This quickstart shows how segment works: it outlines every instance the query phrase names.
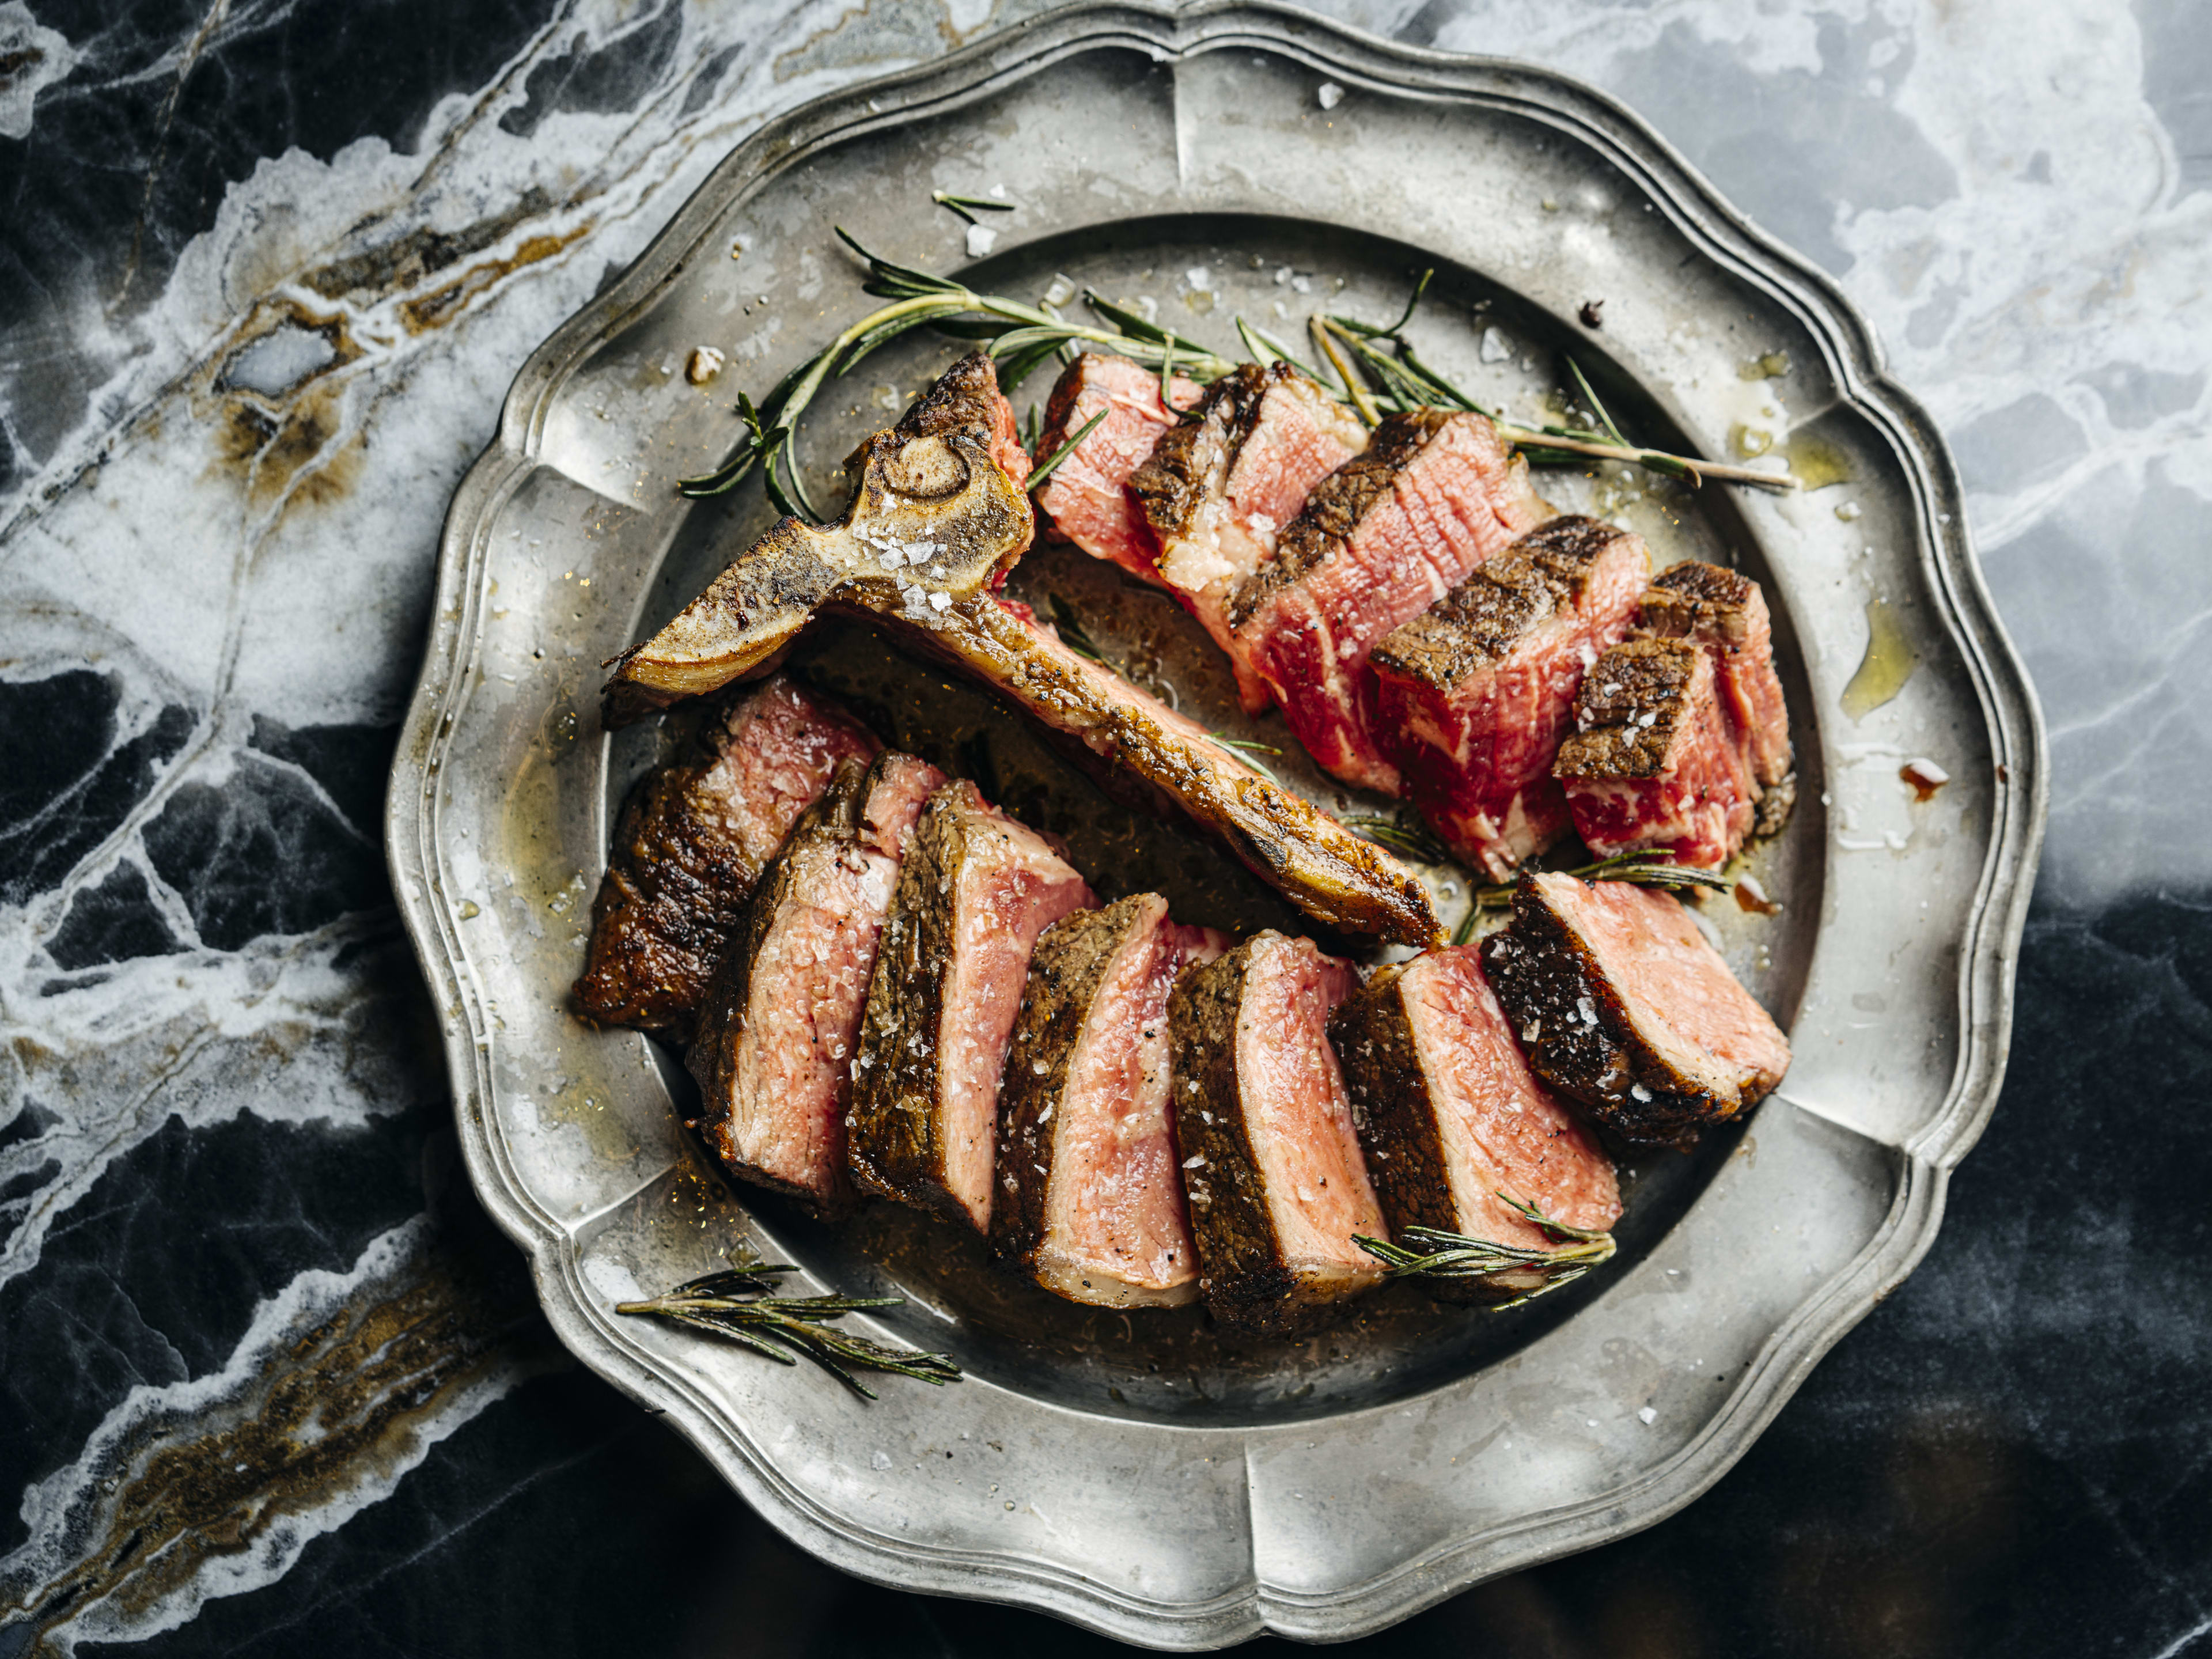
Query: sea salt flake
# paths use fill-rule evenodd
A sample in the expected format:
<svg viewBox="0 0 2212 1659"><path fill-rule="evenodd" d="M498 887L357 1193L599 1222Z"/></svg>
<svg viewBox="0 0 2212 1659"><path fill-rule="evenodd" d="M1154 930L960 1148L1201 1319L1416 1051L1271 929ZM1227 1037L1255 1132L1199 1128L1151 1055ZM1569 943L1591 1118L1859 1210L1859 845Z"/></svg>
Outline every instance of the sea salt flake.
<svg viewBox="0 0 2212 1659"><path fill-rule="evenodd" d="M1333 82L1324 82L1318 89L1317 97L1319 104L1324 111L1334 110L1342 100L1346 94L1343 87Z"/></svg>

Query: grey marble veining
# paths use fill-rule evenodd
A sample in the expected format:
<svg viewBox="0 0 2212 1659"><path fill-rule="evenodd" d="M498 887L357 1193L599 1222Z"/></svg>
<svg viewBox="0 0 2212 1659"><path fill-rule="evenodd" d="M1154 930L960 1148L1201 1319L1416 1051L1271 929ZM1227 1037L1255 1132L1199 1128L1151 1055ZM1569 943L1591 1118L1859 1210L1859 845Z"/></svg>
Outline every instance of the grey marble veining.
<svg viewBox="0 0 2212 1659"><path fill-rule="evenodd" d="M57 1648L185 1630L213 1604L286 1581L311 1548L421 1478L427 1456L556 1360L530 1335L526 1286L467 1282L437 1063L385 891L375 818L391 734L416 670L444 501L493 428L508 376L538 339L631 258L724 152L769 116L819 92L924 59L1041 7L980 1L465 7L386 30L270 0L101 17L11 0L0 6L0 1343L5 1476L27 1493L0 1549L0 1656L40 1627ZM2204 637L2211 613L2212 24L2190 1L1662 0L1621 5L1350 0L1315 9L1418 45L1525 57L1581 75L1631 102L1753 216L1838 276L1956 444L1989 580L2042 693L2057 762L2043 893L2056 949L2112 951L2112 974L2179 1008L2148 1040L2202 1045L2203 1006L2159 978L2160 951L2095 920L2212 885L2212 844L2193 832L2212 757ZM410 1335L416 1407L363 1411L334 1453L308 1468L272 1377L331 1320ZM189 1446L202 1466L245 1437L247 1480L156 1559L115 1550ZM2146 1653L2212 1630L2206 1579L2172 1575ZM1999 1231L1972 1246L1988 1273L2033 1246Z"/></svg>

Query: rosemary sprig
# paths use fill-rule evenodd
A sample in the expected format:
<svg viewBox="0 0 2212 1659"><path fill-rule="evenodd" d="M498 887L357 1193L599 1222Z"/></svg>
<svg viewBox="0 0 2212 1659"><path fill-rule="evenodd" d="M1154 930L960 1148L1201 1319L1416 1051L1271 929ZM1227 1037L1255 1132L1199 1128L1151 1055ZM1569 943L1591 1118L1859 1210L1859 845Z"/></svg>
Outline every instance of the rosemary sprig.
<svg viewBox="0 0 2212 1659"><path fill-rule="evenodd" d="M1106 660L1102 651L1084 627L1073 609L1057 593L1048 594L1048 605L1054 630L1060 641L1078 654L1105 665Z"/></svg>
<svg viewBox="0 0 2212 1659"><path fill-rule="evenodd" d="M1641 885L1671 887L1692 886L1720 892L1732 891L1734 884L1730 879L1708 869L1656 861L1658 854L1632 852L1617 854L1560 872L1580 879L1618 881ZM1500 908L1510 905L1517 882L1477 888L1474 896L1475 908Z"/></svg>
<svg viewBox="0 0 2212 1659"><path fill-rule="evenodd" d="M866 1399L877 1396L853 1374L856 1370L889 1371L939 1385L961 1379L960 1368L946 1355L920 1351L892 1349L867 1339L830 1329L822 1322L851 1312L901 1304L905 1298L825 1296L791 1298L772 1295L790 1265L754 1261L692 1279L660 1297L616 1304L617 1314L655 1316L712 1333L782 1364L795 1364L799 1355L812 1360Z"/></svg>
<svg viewBox="0 0 2212 1659"><path fill-rule="evenodd" d="M1450 854L1425 824L1407 821L1404 817L1389 817L1370 815L1351 815L1340 820L1369 838L1424 863L1438 866L1450 861Z"/></svg>
<svg viewBox="0 0 2212 1659"><path fill-rule="evenodd" d="M1492 1307L1492 1312L1516 1307L1572 1282L1613 1258L1618 1249L1611 1234L1574 1229L1501 1192L1496 1195L1556 1241L1547 1249L1511 1246L1437 1229L1410 1225L1401 1232L1406 1245L1358 1235L1352 1242L1388 1267L1387 1276L1492 1280L1518 1293Z"/></svg>
<svg viewBox="0 0 2212 1659"><path fill-rule="evenodd" d="M1459 408L1491 416L1501 434L1534 464L1559 464L1586 457L1624 461L1700 485L1707 477L1787 493L1802 487L1795 477L1686 458L1631 444L1621 434L1571 358L1567 362L1576 383L1605 429L1601 431L1549 424L1533 429L1504 421L1472 399L1420 360L1403 333L1434 273L1425 270L1399 319L1386 328L1335 315L1316 319L1316 338L1341 340L1373 386L1401 411L1425 404ZM1386 343L1394 349L1385 353L1377 343Z"/></svg>
<svg viewBox="0 0 2212 1659"><path fill-rule="evenodd" d="M1094 413L1088 421L1046 459L1034 467L1030 474L1027 489L1032 492L1039 488L1092 431L1103 422L1110 411L1103 408Z"/></svg>
<svg viewBox="0 0 2212 1659"><path fill-rule="evenodd" d="M1014 210L1015 204L988 198L963 196L939 190L933 191L932 198L936 204L945 207L970 225L979 222L975 216L975 211L1008 212Z"/></svg>
<svg viewBox="0 0 2212 1659"><path fill-rule="evenodd" d="M891 302L848 327L823 350L795 368L747 415L747 434L738 447L714 472L679 481L680 492L694 499L718 495L737 486L757 465L763 465L778 508L819 520L823 516L809 498L791 460L791 441L800 418L827 380L846 374L876 349L918 326L933 325L963 337L988 340L990 354L1000 362L1000 390L1010 392L1026 374L1064 347L1079 342L1121 353L1148 365L1160 365L1172 352L1194 377L1211 380L1229 371L1230 363L1184 341L1171 348L1168 333L1123 308L1089 295L1091 304L1114 328L1083 325L1041 307L973 290L957 282L881 258L839 227L836 233L868 266L865 292Z"/></svg>

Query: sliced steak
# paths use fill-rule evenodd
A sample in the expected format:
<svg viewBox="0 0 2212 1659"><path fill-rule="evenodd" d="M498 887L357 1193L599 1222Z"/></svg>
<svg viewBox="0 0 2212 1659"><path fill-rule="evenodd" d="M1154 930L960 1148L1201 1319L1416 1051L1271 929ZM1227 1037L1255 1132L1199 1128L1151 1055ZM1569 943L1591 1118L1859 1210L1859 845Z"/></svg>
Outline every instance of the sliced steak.
<svg viewBox="0 0 2212 1659"><path fill-rule="evenodd" d="M823 793L840 761L870 758L880 744L836 705L779 675L749 690L706 721L690 756L649 773L634 791L619 819L610 860L593 906L594 926L584 973L574 987L574 1006L586 1018L647 1030L680 1043L689 1042L698 1006L759 876L800 814Z"/></svg>
<svg viewBox="0 0 2212 1659"><path fill-rule="evenodd" d="M1704 648L1714 663L1718 698L1726 725L1752 779L1759 787L1759 829L1770 833L1780 827L1795 793L1791 781L1792 751L1785 703L1772 659L1771 617L1759 585L1736 572L1707 563L1686 561L1663 572L1645 592L1639 608L1638 629L1652 636L1686 640Z"/></svg>
<svg viewBox="0 0 2212 1659"><path fill-rule="evenodd" d="M1156 442L1178 422L1162 400L1159 375L1130 359L1109 354L1084 353L1062 373L1048 401L1036 459L1050 456L1103 410L1106 418L1064 459L1036 495L1037 501L1049 515L1054 534L1150 583L1166 586L1158 568L1159 543L1128 484L1132 474L1150 458ZM1176 376L1173 392L1180 406L1194 403L1203 391L1197 384Z"/></svg>
<svg viewBox="0 0 2212 1659"><path fill-rule="evenodd" d="M991 1215L995 1125L1001 1073L1023 994L1032 947L1044 927L1093 902L1085 882L1039 835L984 803L972 782L950 783L930 798L910 840L870 984L854 1085L848 1165L860 1188L955 1217L986 1231Z"/></svg>
<svg viewBox="0 0 2212 1659"><path fill-rule="evenodd" d="M1165 581L1232 659L1245 706L1255 712L1267 706L1267 692L1243 652L1229 616L1230 602L1243 581L1274 556L1280 531L1300 514L1313 487L1365 447L1366 434L1355 417L1297 369L1278 362L1265 368L1246 364L1212 385L1194 414L1165 433L1128 483L1160 546L1159 570Z"/></svg>
<svg viewBox="0 0 2212 1659"><path fill-rule="evenodd" d="M1164 897L1146 893L1065 918L1043 932L1030 961L1025 996L1002 1083L993 1239L1000 1255L1025 1266L1043 1286L1073 1301L1113 1307L1182 1305L1198 1297L1196 1260L1170 1115L1169 993L1183 967L1219 957L1227 941L1214 931L1172 923Z"/></svg>
<svg viewBox="0 0 2212 1659"><path fill-rule="evenodd" d="M688 1064L702 1091L702 1116L692 1124L733 1175L802 1200L826 1218L849 1210L854 1195L846 1171L846 1130L853 1061L882 929L907 842L927 799L945 781L935 768L911 756L885 752L869 769L846 759L825 794L803 815L757 890L704 1001Z"/></svg>
<svg viewBox="0 0 2212 1659"><path fill-rule="evenodd" d="M1322 1306L1373 1285L1382 1266L1353 1242L1354 1235L1388 1236L1363 1160L1341 1072L1325 1031L1328 1014L1358 984L1349 963L1322 954L1310 941L1268 931L1179 979L1170 1001L1176 1132L1206 1302L1214 1317L1227 1325L1267 1330L1295 1330Z"/></svg>
<svg viewBox="0 0 2212 1659"><path fill-rule="evenodd" d="M1314 486L1302 510L1279 537L1274 557L1243 579L1229 605L1240 653L1279 705L1293 733L1322 768L1354 786L1396 794L1401 772L1377 738L1369 655L1378 641L1444 598L1474 568L1549 516L1528 483L1527 467L1483 415L1426 409L1386 417L1366 447Z"/></svg>
<svg viewBox="0 0 2212 1659"><path fill-rule="evenodd" d="M1638 537L1589 518L1571 514L1553 519L1477 568L1443 599L1382 640L1370 659L1376 681L1376 731L1405 779L1406 792L1448 847L1495 880L1506 880L1521 861L1553 844L1569 827L1568 801L1551 770L1562 738L1573 729L1574 699L1589 665L1627 633L1648 570L1648 553Z"/></svg>
<svg viewBox="0 0 2212 1659"><path fill-rule="evenodd" d="M1562 874L1523 875L1515 896L1513 921L1480 946L1491 985L1529 1057L1532 1070L1552 1089L1588 1107L1597 1120L1633 1143L1687 1144L1705 1125L1732 1120L1778 1085L1791 1058L1785 1036L1738 981L1676 899L1654 890L1621 883L1586 883Z"/></svg>
<svg viewBox="0 0 2212 1659"><path fill-rule="evenodd" d="M1718 869L1734 855L1752 827L1758 789L1726 727L1711 657L1694 644L1675 640L1637 639L1611 648L1587 672L1574 702L1577 732L1562 744L1553 771L1565 792L1576 828L1589 848L1601 858L1626 852L1667 852L1683 865Z"/></svg>
<svg viewBox="0 0 2212 1659"><path fill-rule="evenodd" d="M1608 1231L1622 1212L1613 1165L1593 1137L1532 1074L1481 967L1477 946L1435 950L1407 963L1387 967L1335 1011L1328 1029L1342 1067L1370 1176L1391 1229L1422 1226L1522 1248L1546 1249L1551 1241L1508 1198L1577 1230ZM1485 1281L1437 1279L1430 1287L1446 1299L1481 1298L1535 1290L1547 1275L1537 1268Z"/></svg>

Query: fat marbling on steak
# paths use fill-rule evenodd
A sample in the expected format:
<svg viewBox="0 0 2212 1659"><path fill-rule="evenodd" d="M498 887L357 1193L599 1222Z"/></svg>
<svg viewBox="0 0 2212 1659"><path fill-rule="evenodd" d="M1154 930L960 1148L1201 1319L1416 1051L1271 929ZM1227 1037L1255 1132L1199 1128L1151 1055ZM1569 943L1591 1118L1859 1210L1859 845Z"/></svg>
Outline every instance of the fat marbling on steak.
<svg viewBox="0 0 2212 1659"><path fill-rule="evenodd" d="M1498 882L1508 878L1522 860L1555 843L1571 825L1567 799L1551 771L1562 739L1573 727L1574 697L1591 662L1628 633L1648 572L1648 554L1639 537L1590 518L1569 514L1553 519L1476 568L1442 600L1381 641L1370 659L1376 684L1376 732L1405 780L1405 792L1449 848Z"/></svg>
<svg viewBox="0 0 2212 1659"><path fill-rule="evenodd" d="M1388 1237L1364 1163L1340 1065L1326 1034L1328 1016L1358 985L1353 969L1310 943L1269 930L1179 979L1170 1000L1175 1128L1207 1308L1223 1324L1261 1330L1296 1330L1328 1304L1370 1287L1381 1277L1381 1265L1353 1242L1355 1236Z"/></svg>
<svg viewBox="0 0 2212 1659"><path fill-rule="evenodd" d="M1279 361L1267 367L1245 364L1212 384L1194 414L1166 432L1128 482L1159 544L1159 571L1167 584L1231 657L1247 710L1265 708L1268 694L1243 651L1229 615L1231 601L1243 580L1275 556L1279 532L1300 514L1314 485L1364 447L1367 435L1354 416L1301 373Z"/></svg>
<svg viewBox="0 0 2212 1659"><path fill-rule="evenodd" d="M593 905L593 928L584 974L574 988L576 1011L602 1024L633 1026L684 1043L690 1040L698 1006L758 878L798 817L822 793L842 760L872 757L879 746L875 738L833 703L779 675L749 690L708 719L688 755L649 774L634 791L618 821L609 864Z"/></svg>
<svg viewBox="0 0 2212 1659"><path fill-rule="evenodd" d="M1244 577L1232 595L1228 612L1240 655L1283 710L1292 732L1323 769L1353 786L1395 794L1401 791L1401 774L1376 732L1376 687L1367 663L1376 643L1444 598L1473 569L1550 515L1528 482L1528 467L1480 414L1425 408L1389 416L1376 427L1366 447L1314 485L1298 514L1277 538L1274 556Z"/></svg>
<svg viewBox="0 0 2212 1659"><path fill-rule="evenodd" d="M881 933L905 848L927 799L945 782L936 768L911 756L885 751L869 768L847 758L823 796L804 813L753 896L705 1000L687 1065L701 1087L702 1115L692 1124L733 1175L799 1199L825 1218L844 1213L855 1197L847 1171L845 1126L854 1057Z"/></svg>
<svg viewBox="0 0 2212 1659"><path fill-rule="evenodd" d="M1512 923L1480 945L1490 981L1538 1077L1553 1090L1586 1106L1599 1122L1636 1144L1686 1144L1705 1126L1742 1115L1778 1085L1790 1064L1788 1042L1674 898L1652 889L1617 882L1587 883L1568 875L1524 873L1514 895Z"/></svg>
<svg viewBox="0 0 2212 1659"><path fill-rule="evenodd" d="M1002 1068L1019 1010L1033 945L1045 927L1093 902L1090 888L1041 836L986 804L972 783L958 780L932 795L908 846L871 981L854 1082L847 1163L861 1189L951 1216L988 1232L992 1212L996 1118Z"/></svg>
<svg viewBox="0 0 2212 1659"><path fill-rule="evenodd" d="M1168 997L1180 971L1220 957L1227 941L1212 930L1173 923L1164 898L1148 892L1064 918L1043 932L1030 960L1025 995L1002 1083L992 1238L1000 1256L1025 1267L1042 1286L1073 1301L1112 1307L1182 1305L1197 1298L1197 1264L1170 1118Z"/></svg>
<svg viewBox="0 0 2212 1659"><path fill-rule="evenodd" d="M1585 675L1575 698L1576 732L1561 744L1553 772L1565 791L1577 830L1592 852L1602 858L1629 852L1665 853L1686 866L1719 869L1733 857L1753 827L1759 788L1725 723L1711 657L1697 645L1676 639L1632 639L1606 652Z"/></svg>
<svg viewBox="0 0 2212 1659"><path fill-rule="evenodd" d="M1340 1061L1371 1181L1393 1231L1417 1225L1533 1249L1552 1242L1508 1198L1579 1231L1608 1231L1622 1212L1614 1168L1594 1137L1532 1073L1481 966L1478 946L1433 950L1407 963L1385 967L1334 1012L1328 1030ZM1429 1288L1444 1299L1482 1299L1536 1290L1548 1275L1540 1266L1481 1280L1435 1279Z"/></svg>
<svg viewBox="0 0 2212 1659"><path fill-rule="evenodd" d="M1054 534L1155 586L1167 586L1158 568L1159 543L1127 483L1133 473L1149 459L1158 441L1178 422L1163 400L1159 374L1124 356L1084 352L1062 373L1048 401L1036 458L1040 461L1055 453L1102 410L1106 417L1066 455L1036 495L1047 514ZM1194 382L1176 376L1172 392L1180 409L1195 402L1203 389Z"/></svg>

